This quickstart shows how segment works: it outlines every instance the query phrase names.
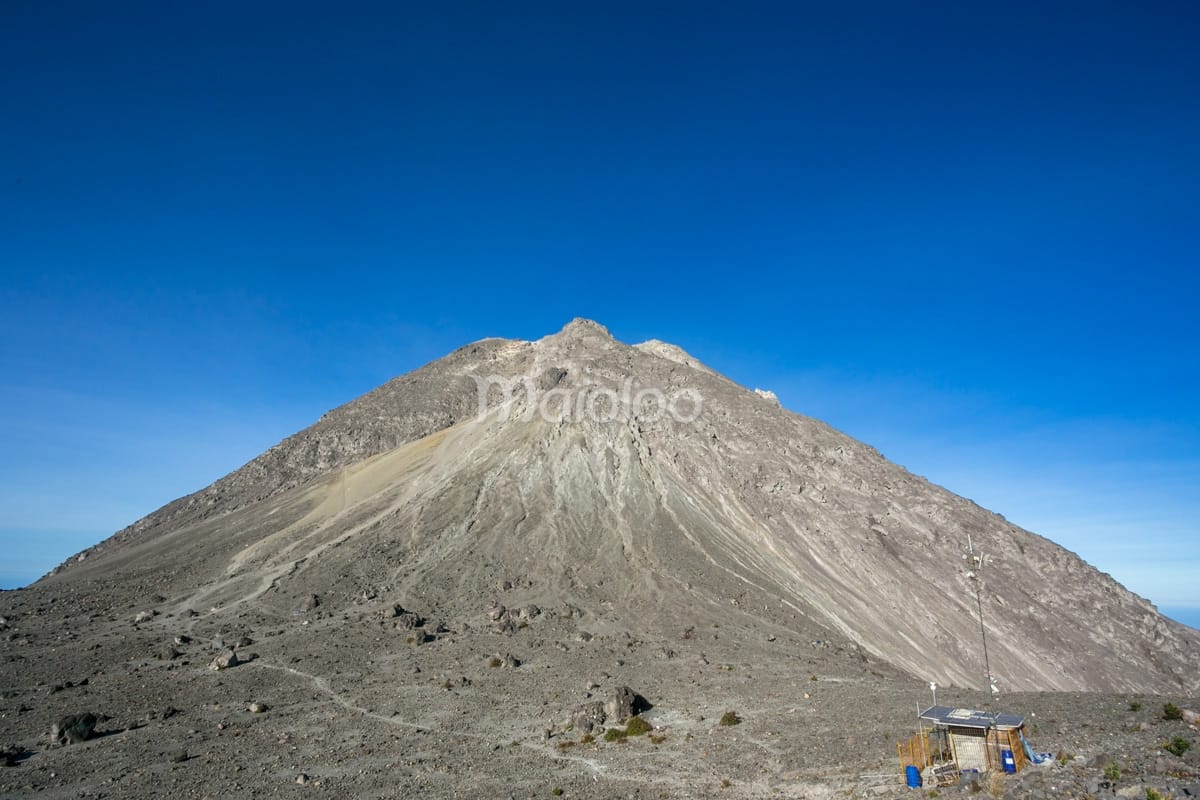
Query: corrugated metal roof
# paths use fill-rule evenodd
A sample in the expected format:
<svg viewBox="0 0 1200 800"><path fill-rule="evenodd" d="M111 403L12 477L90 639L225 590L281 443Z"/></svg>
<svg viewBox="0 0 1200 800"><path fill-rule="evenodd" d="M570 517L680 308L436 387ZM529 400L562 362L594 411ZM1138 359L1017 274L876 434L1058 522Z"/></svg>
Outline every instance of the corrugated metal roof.
<svg viewBox="0 0 1200 800"><path fill-rule="evenodd" d="M1017 728L1024 724L1024 718L1016 715L941 706L933 706L918 714L921 719L941 724L953 726L983 729L1000 728L1000 729Z"/></svg>

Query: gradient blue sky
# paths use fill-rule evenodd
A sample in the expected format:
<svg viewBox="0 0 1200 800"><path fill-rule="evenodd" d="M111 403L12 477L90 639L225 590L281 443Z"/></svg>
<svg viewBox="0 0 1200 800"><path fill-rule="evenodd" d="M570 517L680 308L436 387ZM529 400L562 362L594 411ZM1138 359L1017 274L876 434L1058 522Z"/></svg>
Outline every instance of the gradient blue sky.
<svg viewBox="0 0 1200 800"><path fill-rule="evenodd" d="M209 483L338 404L473 339L494 335L536 339L578 315L599 319L624 341L672 340L741 383L774 389L788 408L824 419L919 473L1061 543L1177 615L1200 623L1200 375L1197 327L1200 173L1200 8L1191 3L769 3L205 4L6 2L0 34L0 377L0 585L19 585L165 502Z"/></svg>

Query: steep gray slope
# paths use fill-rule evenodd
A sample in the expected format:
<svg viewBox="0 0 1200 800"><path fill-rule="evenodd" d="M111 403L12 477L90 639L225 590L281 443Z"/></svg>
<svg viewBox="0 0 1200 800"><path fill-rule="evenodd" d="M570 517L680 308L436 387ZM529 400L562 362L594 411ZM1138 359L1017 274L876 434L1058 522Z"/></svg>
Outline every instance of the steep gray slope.
<svg viewBox="0 0 1200 800"><path fill-rule="evenodd" d="M960 564L966 536L989 555L983 596L992 668L1002 688L1196 692L1200 646L1195 633L1158 615L1151 606L1062 548L903 470L869 447L718 376L678 349L658 342L628 348L594 323L578 321L534 343L488 340L469 346L334 411L223 480L138 522L50 581L143 577L184 608L253 609L283 618L312 591L345 601L380 593L422 600L463 616L477 611L503 579L514 583L521 603L578 607L594 633L675 639L681 630L716 630L728 638L750 640L774 629L815 636L828 629L916 677L978 687L983 676L974 593ZM476 377L528 378L512 392L491 391L486 413L479 413ZM670 398L701 398L699 407L681 401L666 415L642 389ZM629 413L605 414L612 401Z"/></svg>

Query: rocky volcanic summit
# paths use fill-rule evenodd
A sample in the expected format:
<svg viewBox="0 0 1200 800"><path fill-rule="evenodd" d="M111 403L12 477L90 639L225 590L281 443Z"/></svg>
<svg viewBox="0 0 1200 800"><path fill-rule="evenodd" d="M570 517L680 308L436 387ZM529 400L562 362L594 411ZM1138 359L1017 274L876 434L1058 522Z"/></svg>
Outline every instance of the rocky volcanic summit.
<svg viewBox="0 0 1200 800"><path fill-rule="evenodd" d="M1195 754L1161 765L1160 740L1195 730L1153 714L1169 701L1194 708L1200 687L1200 634L1176 623L1068 551L894 465L871 448L720 376L674 346L655 341L627 347L594 322L579 320L536 342L490 339L476 342L341 407L205 489L169 504L65 564L28 589L0 594L0 742L13 766L0 769L2 796L93 797L227 796L432 797L814 797L902 793L894 749L937 680L940 699L1040 716L1039 747L1065 752L1064 764L1001 789L1019 797L1103 790L1071 755L1094 753L1125 759L1127 775L1187 782L1195 772ZM998 702L975 690L986 689L975 588L962 559L967 539L988 556L980 579L991 669L1001 693Z"/></svg>

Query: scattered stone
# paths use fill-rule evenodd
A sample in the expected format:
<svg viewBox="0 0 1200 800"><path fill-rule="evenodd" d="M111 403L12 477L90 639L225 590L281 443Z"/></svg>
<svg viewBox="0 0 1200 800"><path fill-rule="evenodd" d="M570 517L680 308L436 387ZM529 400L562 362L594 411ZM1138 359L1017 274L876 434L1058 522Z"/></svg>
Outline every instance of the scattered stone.
<svg viewBox="0 0 1200 800"><path fill-rule="evenodd" d="M258 714L266 712L268 710L269 706L264 703L254 702L249 704L248 709L250 713Z"/></svg>
<svg viewBox="0 0 1200 800"><path fill-rule="evenodd" d="M16 766L19 760L24 753L23 748L16 745L8 745L0 750L0 766L9 767Z"/></svg>
<svg viewBox="0 0 1200 800"><path fill-rule="evenodd" d="M178 646L187 645L192 641L190 636L181 634L174 637L173 643Z"/></svg>
<svg viewBox="0 0 1200 800"><path fill-rule="evenodd" d="M310 594L303 605L303 611L313 611L321 605L320 597L316 594Z"/></svg>
<svg viewBox="0 0 1200 800"><path fill-rule="evenodd" d="M75 744L91 738L99 718L94 713L85 712L61 718L51 726L49 737L52 746Z"/></svg>
<svg viewBox="0 0 1200 800"><path fill-rule="evenodd" d="M508 614L507 609L502 605L498 603L493 603L486 611L488 618L492 621L500 621Z"/></svg>
<svg viewBox="0 0 1200 800"><path fill-rule="evenodd" d="M230 649L217 655L210 664L210 669L216 671L227 669L237 666L242 663L234 650Z"/></svg>
<svg viewBox="0 0 1200 800"><path fill-rule="evenodd" d="M519 608L517 614L519 620L527 622L532 620L541 615L541 610L537 605L530 605Z"/></svg>
<svg viewBox="0 0 1200 800"><path fill-rule="evenodd" d="M602 729L607 719L604 703L597 701L581 704L571 715L569 724L574 731L582 734L591 733Z"/></svg>
<svg viewBox="0 0 1200 800"><path fill-rule="evenodd" d="M1200 713L1190 709L1182 709L1181 714L1182 720L1189 725L1194 725L1200 722Z"/></svg>
<svg viewBox="0 0 1200 800"><path fill-rule="evenodd" d="M301 773L296 777L295 783L301 785L305 785L309 782L309 778L306 773Z"/></svg>
<svg viewBox="0 0 1200 800"><path fill-rule="evenodd" d="M508 591L512 590L513 586L512 582L508 580L502 580L498 582L498 590L503 591Z"/></svg>
<svg viewBox="0 0 1200 800"><path fill-rule="evenodd" d="M253 645L254 641L248 636L241 636L238 640L235 647L249 647Z"/></svg>
<svg viewBox="0 0 1200 800"><path fill-rule="evenodd" d="M156 610L144 610L137 613L133 619L134 624L139 624L147 622L153 619L158 613Z"/></svg>
<svg viewBox="0 0 1200 800"><path fill-rule="evenodd" d="M171 645L167 645L160 650L157 657L161 660L170 661L180 656L180 653Z"/></svg>
<svg viewBox="0 0 1200 800"><path fill-rule="evenodd" d="M173 753L171 759L173 763L181 763L187 761L189 757L189 755L186 749L181 749Z"/></svg>
<svg viewBox="0 0 1200 800"><path fill-rule="evenodd" d="M401 611L396 617L395 628L398 630L413 630L423 627L426 621L416 613L405 611Z"/></svg>
<svg viewBox="0 0 1200 800"><path fill-rule="evenodd" d="M471 684L470 680L464 676L459 676L461 677L453 678L447 677L442 684L442 689L449 690L465 687Z"/></svg>

